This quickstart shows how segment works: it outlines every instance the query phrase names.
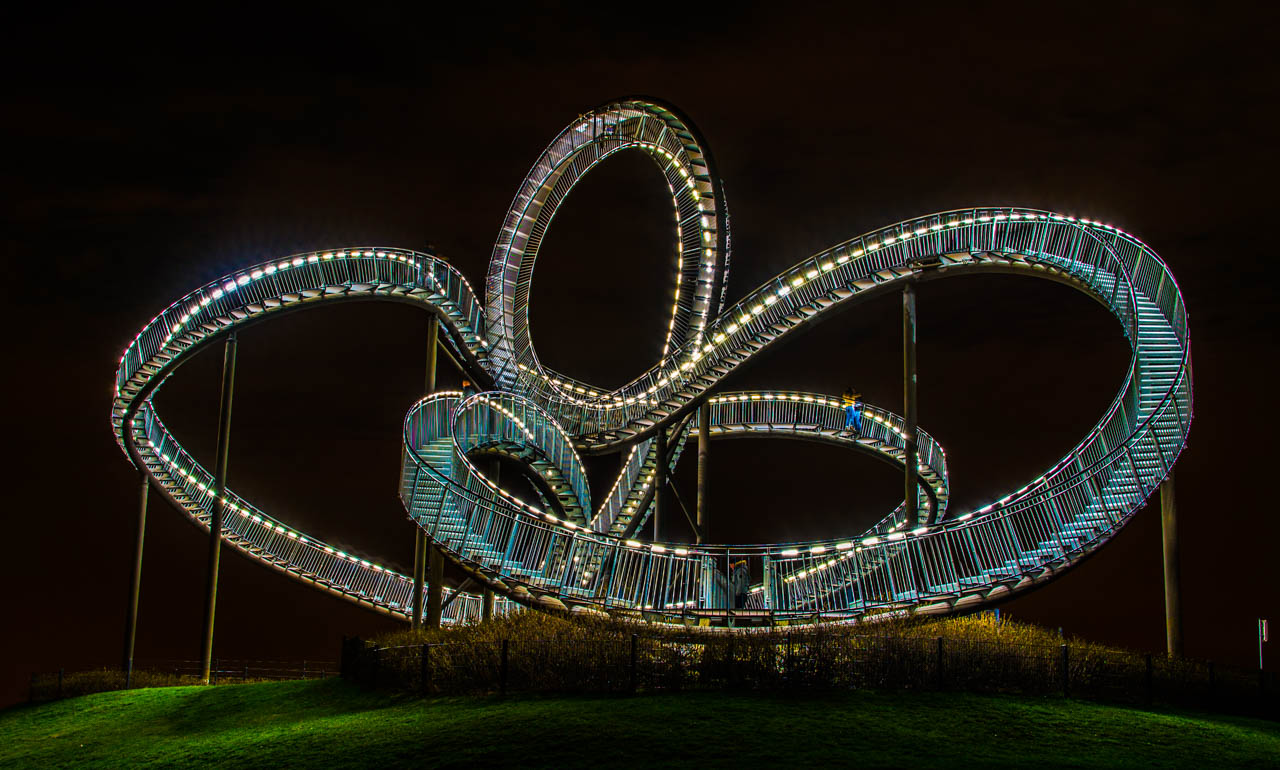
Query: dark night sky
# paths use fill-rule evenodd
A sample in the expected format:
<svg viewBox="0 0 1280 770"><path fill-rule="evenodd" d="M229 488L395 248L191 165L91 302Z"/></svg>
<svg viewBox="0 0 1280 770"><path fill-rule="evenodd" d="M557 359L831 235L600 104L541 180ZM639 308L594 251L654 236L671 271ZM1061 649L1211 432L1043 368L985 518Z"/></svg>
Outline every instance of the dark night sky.
<svg viewBox="0 0 1280 770"><path fill-rule="evenodd" d="M1143 6L952 5L779 15L774 4L721 16L707 6L635 8L616 26L607 6L570 4L514 17L492 7L458 19L360 5L356 17L316 12L139 14L62 8L41 18L10 21L5 57L4 310L9 317L6 623L2 703L24 695L28 672L118 660L136 502L135 477L108 430L109 387L119 353L146 320L181 294L240 265L307 249L351 245L437 246L479 284L504 210L538 153L577 113L621 94L652 94L680 106L702 128L727 183L734 243L730 301L817 250L903 218L966 205L1018 204L1104 220L1140 235L1171 264L1192 315L1197 418L1178 472L1187 654L1245 666L1256 660L1254 618L1279 618L1273 466L1276 293L1265 273L1277 178L1275 12L1268 7L1153 9ZM283 521L405 568L413 561L410 530L395 494L400 420L421 389L425 316L404 307L368 304L290 316L241 335L230 472L232 486ZM1081 294L1031 279L966 277L920 288L920 424L948 448L956 507L974 508L1023 485L1069 449L1103 412L1121 382L1128 354L1116 321ZM568 200L544 245L532 298L535 341L548 364L604 385L630 380L656 359L671 280L669 200L648 160L626 154L601 166ZM767 440L714 446L712 539L740 543L858 533L893 504L901 483L887 466L834 450ZM1004 605L1014 615L1101 641L1158 651L1163 645L1159 513L1152 505L1093 558L1049 586ZM216 653L223 657L334 659L341 634L367 634L396 625L234 556L223 560ZM836 393L855 382L873 403L901 409L899 301L888 296L827 321L732 377L730 387L795 387ZM198 530L152 495L137 654L141 659L197 657L205 544ZM175 433L207 464L213 453L219 355L205 352L175 375L156 401ZM692 499L691 459L677 474L682 496Z"/></svg>

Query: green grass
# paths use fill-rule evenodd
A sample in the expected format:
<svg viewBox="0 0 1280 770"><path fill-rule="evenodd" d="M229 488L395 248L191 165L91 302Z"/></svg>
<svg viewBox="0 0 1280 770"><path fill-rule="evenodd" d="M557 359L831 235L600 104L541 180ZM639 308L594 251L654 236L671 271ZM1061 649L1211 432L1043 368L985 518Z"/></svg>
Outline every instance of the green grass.
<svg viewBox="0 0 1280 770"><path fill-rule="evenodd" d="M752 767L766 762L786 765L937 766L1280 766L1280 724L1252 719L1137 710L1077 701L936 693L848 693L799 697L714 693L643 695L635 697L544 697L419 699L364 691L338 679L216 687L175 687L104 693L0 712L0 767L184 765L327 767L553 765L570 767L626 764Z"/></svg>

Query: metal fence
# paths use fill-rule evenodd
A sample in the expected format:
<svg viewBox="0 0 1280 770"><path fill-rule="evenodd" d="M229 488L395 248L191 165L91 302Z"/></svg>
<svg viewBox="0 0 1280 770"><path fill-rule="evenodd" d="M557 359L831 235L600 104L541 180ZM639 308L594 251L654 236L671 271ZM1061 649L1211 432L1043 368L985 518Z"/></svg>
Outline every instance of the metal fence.
<svg viewBox="0 0 1280 770"><path fill-rule="evenodd" d="M710 690L917 690L1066 696L1137 705L1158 704L1280 716L1274 673L1248 672L1206 662L1069 645L1015 645L952 639L809 633L737 634L706 638L648 638L637 635L607 639L519 640L460 642L382 647L355 638L343 642L342 676L368 687L433 695L533 693L620 693Z"/></svg>
<svg viewBox="0 0 1280 770"><path fill-rule="evenodd" d="M33 702L53 700L99 692L146 687L202 685L202 662L198 660L173 660L157 659L138 661L131 672L109 667L70 669L33 673L30 679L29 700ZM339 666L332 661L322 660L282 661L278 660L215 659L211 671L210 684L235 684L253 682L330 678L339 674Z"/></svg>

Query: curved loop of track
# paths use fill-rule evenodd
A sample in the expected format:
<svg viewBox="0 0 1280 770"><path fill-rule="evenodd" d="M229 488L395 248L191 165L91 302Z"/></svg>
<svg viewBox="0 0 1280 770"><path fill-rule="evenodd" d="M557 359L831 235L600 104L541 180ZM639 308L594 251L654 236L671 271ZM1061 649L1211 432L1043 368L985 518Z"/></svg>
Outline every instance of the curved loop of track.
<svg viewBox="0 0 1280 770"><path fill-rule="evenodd" d="M439 393L421 400L407 416L401 494L408 513L474 577L514 602L671 619L697 613L725 615L731 562L746 559L756 579L749 606L782 618L853 618L888 609L946 612L969 608L1050 579L1106 542L1143 504L1169 472L1186 442L1192 415L1190 342L1183 299L1167 266L1143 242L1110 225L1042 211L997 206L944 212L882 228L805 259L716 316L713 303L716 263L727 243L727 224L709 156L673 109L641 100L624 100L588 114L554 141L521 189L495 251L484 305L461 274L443 261L403 249L364 248L302 254L246 268L186 295L150 321L124 352L117 373L111 421L121 447L173 504L206 527L213 505L211 475L175 441L151 405L155 392L183 361L233 330L297 309L353 300L406 301L436 315L446 342L464 366L505 389L479 396ZM936 507L936 524L909 529L898 508L858 537L773 545L717 546L642 542L632 538L651 507L656 430L671 429L680 440L668 461L673 465L696 422L698 404L709 399L714 436L786 435L852 446L901 463L902 422L869 406L862 437L843 431L842 406L830 396L785 392L723 393L716 389L726 375L788 334L909 281L928 281L976 271L1028 275L1062 282L1093 297L1118 319L1133 353L1128 373L1108 411L1075 447L1038 478L992 505L958 515L948 510L945 453L921 433L921 508ZM691 205L702 213L676 230L699 240L698 280L678 293L664 359L632 382L611 392L571 381L538 365L527 329L527 295L537 243L575 181L613 152L634 147L666 163L678 211ZM389 568L329 546L273 519L228 489L227 541L262 563L378 610L404 616L411 603L411 581ZM524 454L546 493L537 503L517 499L483 476L466 456L484 445ZM617 480L594 512L578 454L618 450L630 451ZM478 615L480 597L461 593L449 605L449 621ZM683 152L662 142L678 133L685 126Z"/></svg>

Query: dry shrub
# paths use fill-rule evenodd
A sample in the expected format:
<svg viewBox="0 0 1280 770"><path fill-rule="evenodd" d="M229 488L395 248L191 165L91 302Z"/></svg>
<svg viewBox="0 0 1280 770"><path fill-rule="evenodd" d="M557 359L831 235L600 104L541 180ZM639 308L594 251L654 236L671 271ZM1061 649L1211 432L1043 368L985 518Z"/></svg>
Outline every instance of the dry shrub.
<svg viewBox="0 0 1280 770"><path fill-rule="evenodd" d="M942 687L982 691L1043 692L1061 689L1064 639L1055 631L986 614L947 618L879 618L853 623L820 623L771 628L734 630L648 624L632 620L594 616L568 617L524 609L492 620L433 630L401 631L376 638L379 686L446 692L494 691L501 686L503 643L507 648L507 688L517 690L556 691L619 691L635 685L651 689L819 687L913 689ZM1073 687L1085 689L1109 686L1129 688L1143 656L1072 638L1067 663Z"/></svg>

